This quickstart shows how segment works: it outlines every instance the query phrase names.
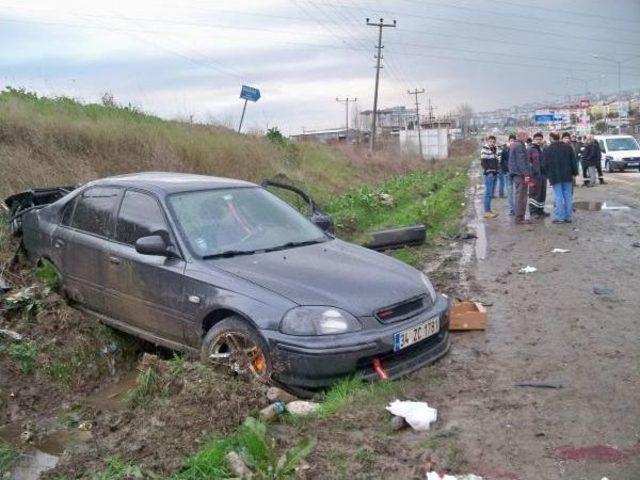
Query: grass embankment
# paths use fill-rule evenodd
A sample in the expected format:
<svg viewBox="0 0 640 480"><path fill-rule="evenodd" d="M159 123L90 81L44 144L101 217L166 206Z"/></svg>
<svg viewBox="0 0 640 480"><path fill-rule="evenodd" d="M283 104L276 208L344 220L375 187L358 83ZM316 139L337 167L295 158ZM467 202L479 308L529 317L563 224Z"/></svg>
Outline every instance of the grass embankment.
<svg viewBox="0 0 640 480"><path fill-rule="evenodd" d="M413 159L372 157L334 147L269 141L263 137L240 135L224 128L167 121L126 108L83 105L67 98L47 99L12 90L0 94L0 197L32 187L73 184L108 175L147 170L170 170L240 178L257 182L270 176L292 183L308 191L336 220L338 236L353 241L365 240L368 230L424 223L428 232L427 247L398 250L393 255L409 263L419 264L423 253L440 235L453 228L462 209L467 166L463 160L427 166ZM68 469L76 474L81 469L84 477L105 480L146 477L197 480L229 474L225 456L231 449L243 452L257 472L281 472L268 478L288 478L292 467L301 462L313 442L302 438L322 435L323 430L340 433L343 413L357 404L380 406L379 420L384 418L383 405L403 388L401 383L367 385L356 379L347 379L326 392L320 412L304 421L284 415L282 426L291 429L291 437L274 443L275 432L258 423L239 426L244 418L266 399L253 389L229 383L195 365L174 360L163 370L141 369L138 388L129 395L129 409L136 414L115 428L108 418L94 417L96 434L113 437L125 447L109 449L108 458L82 457ZM36 271L10 269L11 280L21 287L33 285L35 272L40 280L30 294L16 299L2 325L24 335L19 343L5 338L0 341L0 363L11 376L0 382L0 392L33 388L45 392L50 400L59 402L85 394L126 362L133 369L133 356L141 353L117 334L70 308L50 290L55 286L46 268ZM0 261L8 261L16 245L8 240L6 219L0 218ZM155 456L126 446L151 443L168 446ZM44 401L19 405L25 418L46 408ZM14 461L10 451L0 444L0 466ZM216 415L202 407L215 398ZM333 455L329 446L319 445L323 458ZM366 463L367 450L356 458ZM214 431L224 435L206 440Z"/></svg>
<svg viewBox="0 0 640 480"><path fill-rule="evenodd" d="M76 184L104 176L141 171L180 171L237 178L258 182L269 177L287 180L308 190L321 204L357 185L376 183L390 176L404 174L419 168L424 163L414 158L373 156L329 146L270 141L263 136L238 134L227 128L207 125L195 125L165 120L126 107L86 105L65 97L50 99L11 89L0 93L0 198L32 187Z"/></svg>

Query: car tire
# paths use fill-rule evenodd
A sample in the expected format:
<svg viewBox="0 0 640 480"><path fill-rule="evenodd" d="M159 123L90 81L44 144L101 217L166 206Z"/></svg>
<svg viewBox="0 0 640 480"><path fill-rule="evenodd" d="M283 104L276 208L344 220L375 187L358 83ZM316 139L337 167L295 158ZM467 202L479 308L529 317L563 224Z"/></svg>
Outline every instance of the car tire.
<svg viewBox="0 0 640 480"><path fill-rule="evenodd" d="M605 166L609 174L610 173L614 173L614 170L612 166L611 162L607 161Z"/></svg>
<svg viewBox="0 0 640 480"><path fill-rule="evenodd" d="M201 349L201 362L206 365L217 366L228 373L244 374L250 373L254 378L263 383L270 383L273 370L270 357L266 343L257 331L244 319L238 315L234 315L214 324L205 335Z"/></svg>

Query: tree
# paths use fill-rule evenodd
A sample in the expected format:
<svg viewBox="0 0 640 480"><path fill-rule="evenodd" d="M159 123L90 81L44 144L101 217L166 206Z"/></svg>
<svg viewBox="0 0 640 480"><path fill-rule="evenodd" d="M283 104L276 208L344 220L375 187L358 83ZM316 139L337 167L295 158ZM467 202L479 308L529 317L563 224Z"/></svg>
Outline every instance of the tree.
<svg viewBox="0 0 640 480"><path fill-rule="evenodd" d="M598 121L594 126L594 129L597 134L602 134L606 132L607 127L606 122L602 121Z"/></svg>
<svg viewBox="0 0 640 480"><path fill-rule="evenodd" d="M463 103L456 108L456 115L458 116L459 122L463 137L466 137L468 134L471 122L472 117L474 112L472 108L469 104Z"/></svg>
<svg viewBox="0 0 640 480"><path fill-rule="evenodd" d="M267 139L273 143L280 145L284 145L287 143L287 139L284 136L279 130L278 127L273 127L268 129L265 135Z"/></svg>
<svg viewBox="0 0 640 480"><path fill-rule="evenodd" d="M113 93L107 91L102 95L101 100L103 106L108 107L115 107L117 106Z"/></svg>

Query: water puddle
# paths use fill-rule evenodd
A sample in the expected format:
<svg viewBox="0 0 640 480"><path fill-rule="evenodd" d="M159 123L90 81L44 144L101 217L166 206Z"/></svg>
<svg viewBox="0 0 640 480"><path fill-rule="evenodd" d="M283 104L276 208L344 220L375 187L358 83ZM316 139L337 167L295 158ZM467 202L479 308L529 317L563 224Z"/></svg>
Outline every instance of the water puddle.
<svg viewBox="0 0 640 480"><path fill-rule="evenodd" d="M101 411L119 412L127 408L126 397L128 392L136 386L138 372L134 370L125 375L118 381L109 385L98 392L85 398L83 402Z"/></svg>
<svg viewBox="0 0 640 480"><path fill-rule="evenodd" d="M5 441L20 451L20 456L10 478L14 480L38 480L42 473L55 467L61 455L68 449L88 441L93 436L90 431L78 429L66 429L54 430L32 441L25 442L23 438L29 434L23 430L22 425L16 423L0 426L0 439ZM100 391L84 399L83 403L101 411L119 412L126 408L126 395L131 388L135 387L137 375L135 370L123 376L119 381L109 385Z"/></svg>
<svg viewBox="0 0 640 480"><path fill-rule="evenodd" d="M588 211L606 211L629 210L631 207L624 205L613 202L578 201L573 203L574 208L579 210Z"/></svg>

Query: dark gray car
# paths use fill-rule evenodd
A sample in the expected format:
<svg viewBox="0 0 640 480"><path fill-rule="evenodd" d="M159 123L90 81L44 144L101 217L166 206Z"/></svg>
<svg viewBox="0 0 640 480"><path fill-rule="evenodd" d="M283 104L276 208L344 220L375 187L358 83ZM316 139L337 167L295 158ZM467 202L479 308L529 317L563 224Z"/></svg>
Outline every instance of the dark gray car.
<svg viewBox="0 0 640 480"><path fill-rule="evenodd" d="M375 378L374 359L392 377L407 373L443 356L448 350L449 299L436 293L428 279L417 270L390 257L334 238L266 189L244 181L176 173L140 173L102 179L86 184L45 207L34 207L20 216L24 247L32 258L50 260L59 271L64 293L111 326L169 348L198 352L203 361L221 364L236 371L250 370L263 381L273 381L294 388L313 389L329 385L345 374L360 372L366 378Z"/></svg>

